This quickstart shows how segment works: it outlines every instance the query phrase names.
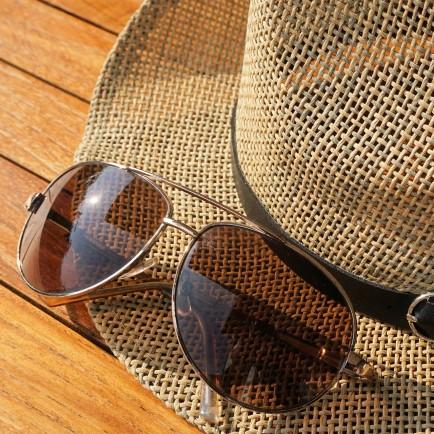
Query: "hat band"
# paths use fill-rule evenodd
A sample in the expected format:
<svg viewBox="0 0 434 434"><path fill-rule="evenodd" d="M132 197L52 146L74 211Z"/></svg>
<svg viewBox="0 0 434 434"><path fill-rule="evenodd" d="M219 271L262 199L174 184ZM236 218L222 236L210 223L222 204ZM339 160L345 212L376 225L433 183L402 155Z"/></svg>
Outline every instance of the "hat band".
<svg viewBox="0 0 434 434"><path fill-rule="evenodd" d="M248 217L274 234L296 244L308 254L321 262L327 269L344 287L356 311L385 323L407 331L415 331L414 322L418 320L418 315L414 314L415 306L421 298L416 294L400 292L374 283L353 274L331 263L309 250L304 245L290 237L274 219L263 205L247 181L240 165L237 151L236 136L236 105L232 111L231 124L231 141L232 167L235 184L239 198ZM427 339L434 339L434 304L425 303L421 320L426 324L422 333L416 333ZM427 318L431 318L429 325L425 322Z"/></svg>

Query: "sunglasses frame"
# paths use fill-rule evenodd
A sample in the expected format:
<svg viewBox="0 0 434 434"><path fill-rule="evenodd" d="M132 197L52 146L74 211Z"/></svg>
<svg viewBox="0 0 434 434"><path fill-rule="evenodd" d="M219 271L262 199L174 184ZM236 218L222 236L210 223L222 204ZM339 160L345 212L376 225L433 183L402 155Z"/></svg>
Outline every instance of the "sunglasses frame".
<svg viewBox="0 0 434 434"><path fill-rule="evenodd" d="M97 283L77 291L47 292L35 287L26 279L23 269L23 265L20 258L20 254L23 238L32 216L31 209L19 238L17 253L17 266L21 277L29 287L43 297L48 297L48 301L58 299L67 302L80 301L76 298L91 292L99 288L121 276L135 264L141 257L145 255L154 244L167 225L165 220L171 218L173 211L172 203L164 191L150 179L144 178L163 198L167 206L167 211L160 225L152 237L148 240L140 251L123 266L114 273ZM47 187L39 194L45 196L48 191L57 183L59 179L68 173L86 165L96 164L110 166L125 170L129 172L137 175L133 169L113 163L108 163L96 161L90 161L75 164L61 173L49 183Z"/></svg>
<svg viewBox="0 0 434 434"><path fill-rule="evenodd" d="M167 205L167 211L160 225L151 238L146 242L144 246L131 260L110 276L95 284L77 291L51 292L42 291L29 283L24 275L20 254L23 238L33 213L32 208L32 200L35 196L30 197L30 204L26 205L29 214L20 235L17 250L17 265L21 277L30 288L40 295L48 306L58 306L83 301L87 301L151 289L157 289L171 291L171 310L175 333L183 354L201 380L215 393L229 402L251 410L271 414L286 413L303 409L319 399L332 388L343 372L353 376L365 376L353 371L348 365L361 366L361 362L367 363L353 352L357 333L357 318L351 302L344 288L326 268L299 247L269 232L242 214L203 194L194 191L178 183L168 180L161 176L139 169L114 163L95 160L77 163L64 171L51 181L48 185L39 195L45 195L60 178L69 172L84 166L95 164L96 165L110 166L127 171L148 183L158 191L164 199ZM301 405L279 410L262 409L239 401L220 391L216 390L195 365L188 352L178 329L178 324L176 312L176 296L179 277L189 253L199 238L208 230L220 226L228 226L250 230L275 240L293 250L322 272L327 279L335 286L343 297L351 313L352 321L352 335L346 356L330 385L309 401ZM173 282L157 280L107 289L102 289L104 285L123 276L137 264L156 242L163 231L168 226L176 228L192 237L183 254L177 267ZM226 221L219 222L206 225L199 231L173 218L173 205L167 194L155 181L160 182L180 190L228 213L243 221L243 224ZM350 355L353 360L350 364Z"/></svg>
<svg viewBox="0 0 434 434"><path fill-rule="evenodd" d="M253 223L256 227L230 222L222 222L220 223L213 223L205 226L189 243L178 265L174 280L172 294L172 318L174 325L177 339L184 355L197 374L206 385L219 395L224 397L228 401L234 404L250 410L274 414L286 413L296 411L305 408L318 400L333 387L345 369L355 344L357 333L357 321L354 309L349 298L343 289L334 277L329 274L322 266L318 267L338 290L344 298L351 313L352 321L352 334L348 352L330 385L309 401L298 406L294 406L289 409L274 410L270 409L261 409L252 405L241 402L216 389L195 365L178 330L178 322L176 312L176 297L179 278L185 262L192 248L200 237L211 228L222 226L227 226L250 230L261 235L267 236L283 243L283 241L258 227ZM294 250L306 259L308 258L300 249L294 246ZM289 243L284 242L284 245L290 248Z"/></svg>

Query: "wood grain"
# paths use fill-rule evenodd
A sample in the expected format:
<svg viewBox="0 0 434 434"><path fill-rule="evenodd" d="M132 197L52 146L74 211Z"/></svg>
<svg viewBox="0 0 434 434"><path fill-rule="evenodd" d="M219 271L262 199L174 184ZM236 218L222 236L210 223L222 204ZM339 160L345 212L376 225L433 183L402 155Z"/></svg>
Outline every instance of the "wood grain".
<svg viewBox="0 0 434 434"><path fill-rule="evenodd" d="M0 327L2 334L0 341L0 375L2 379L0 390L0 432L83 432L96 433L100 432L115 433L193 433L198 431L167 408L134 380L120 365L116 360L95 347L85 339L0 286Z"/></svg>
<svg viewBox="0 0 434 434"><path fill-rule="evenodd" d="M72 164L74 152L80 141L85 125L88 108L88 104L58 89L8 65L0 62L0 132L0 153L37 174L49 180Z"/></svg>
<svg viewBox="0 0 434 434"><path fill-rule="evenodd" d="M41 191L47 183L20 167L0 157L0 194L7 206L3 207L0 217L0 237L1 243L0 268L0 279L17 292L29 298L36 304L52 312L53 316L59 318L84 335L95 341L104 344L102 340L82 303L78 303L67 307L47 308L43 302L22 280L18 273L16 262L16 255L18 239L26 218L26 213L23 205L28 197L34 192Z"/></svg>
<svg viewBox="0 0 434 434"><path fill-rule="evenodd" d="M123 28L132 14L138 9L142 2L141 0L91 0L42 0L46 3L53 5L107 29L114 33L119 33Z"/></svg>
<svg viewBox="0 0 434 434"><path fill-rule="evenodd" d="M138 4L139 0L112 0L88 2L84 0L44 0L46 4L32 0L0 0L0 154L7 158L0 158L0 192L4 206L0 215L0 278L9 288L0 285L0 376L0 432L99 432L192 433L198 431L168 409L134 380L115 359L88 340L96 341L95 329L84 305L80 304L48 310L37 296L21 281L16 268L16 245L26 214L23 204L29 195L44 188L47 181L71 163L74 150L80 141L85 121L88 104L97 75L115 39L113 33L118 31ZM112 32L112 34L89 23L94 22ZM86 338L72 331L79 330Z"/></svg>
<svg viewBox="0 0 434 434"><path fill-rule="evenodd" d="M43 3L30 0L1 0L0 5L0 58L52 83L61 88L86 100L90 99L95 82L108 52L115 40L114 35Z"/></svg>

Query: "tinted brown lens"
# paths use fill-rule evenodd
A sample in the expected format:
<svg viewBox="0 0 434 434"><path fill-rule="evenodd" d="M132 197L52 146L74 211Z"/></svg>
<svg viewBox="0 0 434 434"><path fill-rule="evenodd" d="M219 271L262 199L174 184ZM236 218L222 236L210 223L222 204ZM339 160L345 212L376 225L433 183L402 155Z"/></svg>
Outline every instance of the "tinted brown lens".
<svg viewBox="0 0 434 434"><path fill-rule="evenodd" d="M234 226L217 226L209 229L199 237L186 257L179 275L175 296L176 319L179 338L191 362L220 394L227 396L245 406L266 411L283 411L304 405L315 399L332 385L350 349L353 333L352 313L340 291L314 266L301 255L276 240L247 229Z"/></svg>
<svg viewBox="0 0 434 434"><path fill-rule="evenodd" d="M134 258L158 229L167 211L167 204L160 192L142 178L125 170L113 166L101 164L88 164L69 171L56 181L47 192L41 205L31 216L23 236L20 248L20 257L23 273L27 281L36 289L47 292L68 291L75 291L95 285L114 274Z"/></svg>

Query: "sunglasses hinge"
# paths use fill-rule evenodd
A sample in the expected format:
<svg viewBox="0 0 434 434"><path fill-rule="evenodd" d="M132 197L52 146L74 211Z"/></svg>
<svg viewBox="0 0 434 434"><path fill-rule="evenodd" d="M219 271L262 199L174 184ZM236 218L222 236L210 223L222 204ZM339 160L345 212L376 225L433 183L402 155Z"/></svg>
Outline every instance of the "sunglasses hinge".
<svg viewBox="0 0 434 434"><path fill-rule="evenodd" d="M29 212L36 212L42 204L45 199L45 197L42 193L38 192L33 194L29 197L25 203L25 209Z"/></svg>

